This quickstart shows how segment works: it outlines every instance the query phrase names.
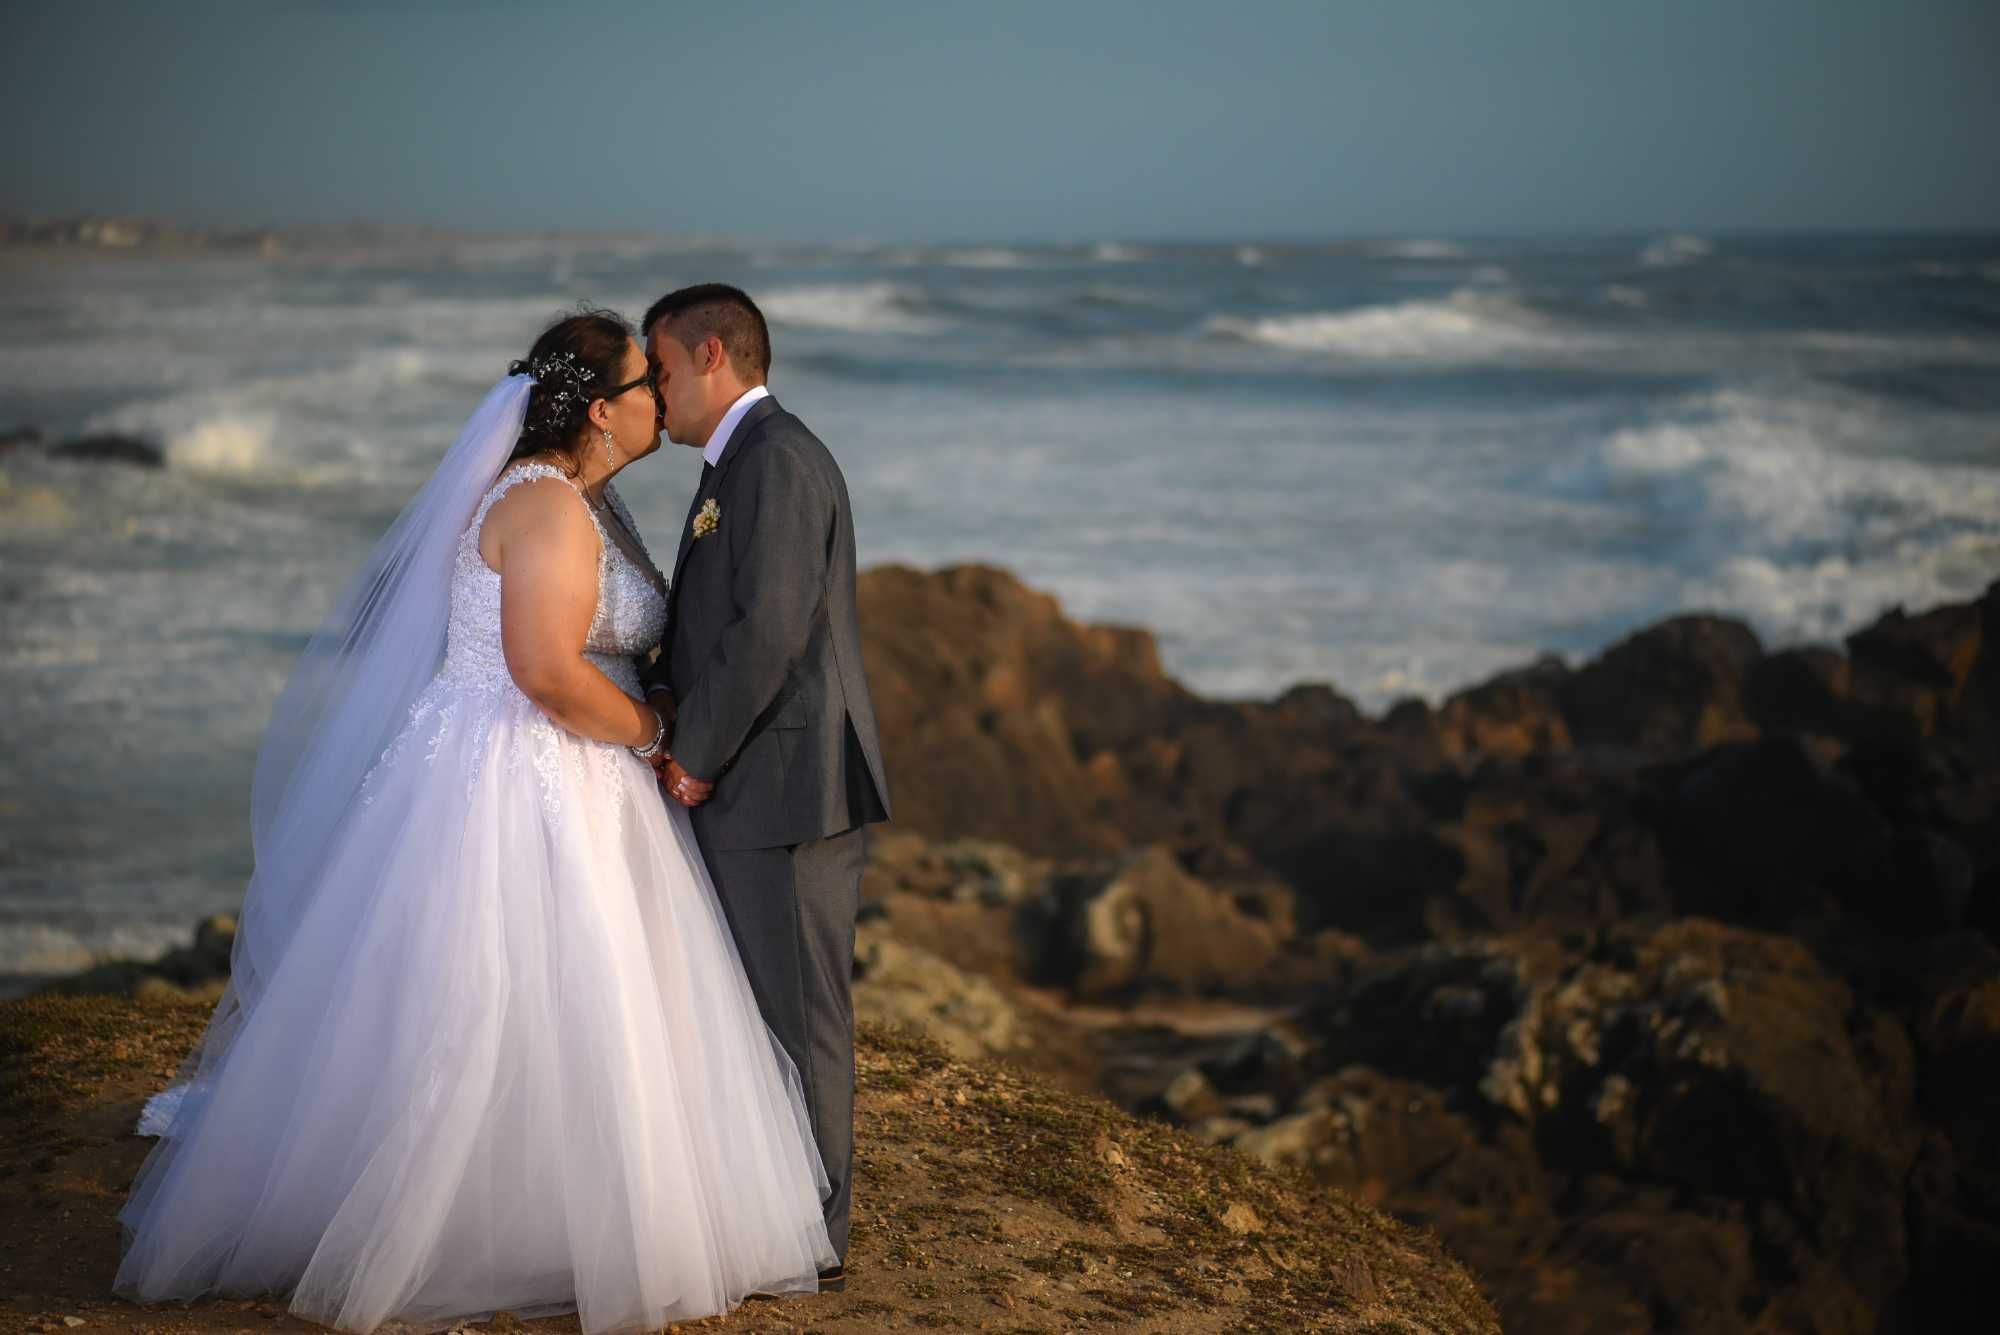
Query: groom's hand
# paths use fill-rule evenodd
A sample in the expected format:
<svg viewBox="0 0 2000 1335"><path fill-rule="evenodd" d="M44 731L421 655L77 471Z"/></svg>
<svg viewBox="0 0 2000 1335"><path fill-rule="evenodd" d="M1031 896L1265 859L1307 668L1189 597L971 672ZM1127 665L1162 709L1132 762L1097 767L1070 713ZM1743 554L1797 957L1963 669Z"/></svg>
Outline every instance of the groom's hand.
<svg viewBox="0 0 2000 1335"><path fill-rule="evenodd" d="M661 782L667 793L684 805L691 808L708 799L713 790L713 783L700 780L691 775L676 761L669 759L665 767L660 773Z"/></svg>

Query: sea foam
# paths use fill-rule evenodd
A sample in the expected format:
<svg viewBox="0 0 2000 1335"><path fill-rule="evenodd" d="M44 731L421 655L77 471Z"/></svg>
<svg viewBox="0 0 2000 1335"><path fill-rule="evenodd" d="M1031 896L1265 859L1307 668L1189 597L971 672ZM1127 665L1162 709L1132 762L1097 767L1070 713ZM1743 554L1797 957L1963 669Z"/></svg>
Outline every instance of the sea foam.
<svg viewBox="0 0 2000 1335"><path fill-rule="evenodd" d="M1555 351L1573 346L1577 340L1508 294L1463 287L1439 300L1414 300L1338 311L1248 319L1218 315L1207 322L1210 332L1296 352L1319 353L1354 360L1457 363L1503 357L1511 353Z"/></svg>
<svg viewBox="0 0 2000 1335"><path fill-rule="evenodd" d="M1561 463L1547 479L1588 511L1615 518L1632 540L1644 541L1644 564L1624 563L1660 579L1648 596L1620 598L1618 605L1707 610L1747 619L1768 646L1834 642L1899 603L1912 609L1977 597L2000 568L2000 471L1982 462L1952 463L1939 453L1941 443L1969 461L1981 429L1978 415L1913 414L1899 405L1834 386L1786 382L1689 393L1657 406L1639 423L1607 432L1574 475Z"/></svg>
<svg viewBox="0 0 2000 1335"><path fill-rule="evenodd" d="M894 284L870 283L852 286L827 285L786 288L770 292L761 299L762 308L774 322L802 327L874 334L912 334L930 332L940 326L936 318L916 312L922 300Z"/></svg>
<svg viewBox="0 0 2000 1335"><path fill-rule="evenodd" d="M276 419L269 416L226 416L200 422L171 438L167 445L167 457L171 466L189 471L224 474L245 474L267 471L272 463L272 445L278 429Z"/></svg>
<svg viewBox="0 0 2000 1335"><path fill-rule="evenodd" d="M1033 257L1020 251L995 247L983 247L948 251L943 258L946 264L957 267L988 269L1010 269L1027 267L1036 262Z"/></svg>
<svg viewBox="0 0 2000 1335"><path fill-rule="evenodd" d="M166 922L138 918L103 922L88 926L42 921L0 921L0 980L0 993L29 991L36 979L51 978L81 971L112 959L151 960L189 942L193 917Z"/></svg>
<svg viewBox="0 0 2000 1335"><path fill-rule="evenodd" d="M1713 243L1697 235L1676 232L1660 237L1648 243L1640 253L1640 262L1649 267L1668 267L1689 264L1706 258L1714 253Z"/></svg>
<svg viewBox="0 0 2000 1335"><path fill-rule="evenodd" d="M1451 242L1440 240L1413 238L1371 243L1364 247L1366 253L1376 257L1416 260L1446 260L1463 258L1466 252L1463 247Z"/></svg>

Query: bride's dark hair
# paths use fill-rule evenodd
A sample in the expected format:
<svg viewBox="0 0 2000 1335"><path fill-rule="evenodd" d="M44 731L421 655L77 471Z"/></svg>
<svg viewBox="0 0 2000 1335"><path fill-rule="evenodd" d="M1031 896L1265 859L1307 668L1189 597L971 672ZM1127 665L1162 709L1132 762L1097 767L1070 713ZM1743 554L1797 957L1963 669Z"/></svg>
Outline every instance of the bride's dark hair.
<svg viewBox="0 0 2000 1335"><path fill-rule="evenodd" d="M508 373L534 375L538 382L529 394L522 431L508 462L547 450L559 454L575 471L588 407L600 390L618 384L632 332L628 322L609 309L586 309L557 321L538 337L526 358L512 362Z"/></svg>

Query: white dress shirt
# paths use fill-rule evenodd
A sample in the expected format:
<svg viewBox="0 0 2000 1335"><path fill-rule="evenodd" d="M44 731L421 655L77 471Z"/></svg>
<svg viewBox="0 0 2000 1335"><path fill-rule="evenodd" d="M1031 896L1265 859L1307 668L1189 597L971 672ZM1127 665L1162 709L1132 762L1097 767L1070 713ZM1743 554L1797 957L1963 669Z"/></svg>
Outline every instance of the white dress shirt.
<svg viewBox="0 0 2000 1335"><path fill-rule="evenodd" d="M711 466L718 466L736 428L751 406L770 395L767 387L760 385L748 390L734 402L719 422L704 448L704 459Z"/></svg>

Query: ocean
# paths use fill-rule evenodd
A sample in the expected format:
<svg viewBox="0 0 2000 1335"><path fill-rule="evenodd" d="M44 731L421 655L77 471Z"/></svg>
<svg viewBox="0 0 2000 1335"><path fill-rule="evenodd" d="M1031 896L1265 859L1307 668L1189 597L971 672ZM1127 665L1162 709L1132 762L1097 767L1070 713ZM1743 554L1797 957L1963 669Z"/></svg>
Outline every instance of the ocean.
<svg viewBox="0 0 2000 1335"><path fill-rule="evenodd" d="M433 466L471 406L549 320L585 301L636 315L670 287L717 278L751 290L774 324L774 390L842 460L854 502L862 564L992 562L1059 596L1071 616L1151 627L1171 673L1205 694L1270 695L1297 681L1327 681L1374 713L1411 694L1432 700L1548 651L1579 661L1664 615L1702 609L1744 617L1770 646L1834 640L1885 610L1974 596L2000 573L2000 236L1672 236L1403 240L1318 245L820 246L631 239L430 238L316 246L280 255L0 252L0 428L145 434L165 446L164 470L51 460L32 448L0 455L0 995L111 954L151 955L184 940L199 914L236 907L248 869L247 792L259 731L291 661L342 580ZM656 554L668 558L700 465L694 452L670 445L619 478Z"/></svg>

